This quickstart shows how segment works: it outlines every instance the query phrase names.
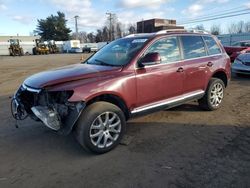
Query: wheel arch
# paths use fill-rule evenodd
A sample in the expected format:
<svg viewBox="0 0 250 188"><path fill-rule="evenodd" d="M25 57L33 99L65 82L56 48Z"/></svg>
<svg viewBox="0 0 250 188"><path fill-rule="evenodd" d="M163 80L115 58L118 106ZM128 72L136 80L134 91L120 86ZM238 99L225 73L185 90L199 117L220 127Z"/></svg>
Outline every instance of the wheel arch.
<svg viewBox="0 0 250 188"><path fill-rule="evenodd" d="M217 78L222 80L226 88L228 84L228 80L227 75L224 71L221 70L216 72L212 75L212 78Z"/></svg>
<svg viewBox="0 0 250 188"><path fill-rule="evenodd" d="M120 97L114 94L102 94L97 96L96 96L92 98L87 101L86 102L86 106L87 106L95 102L99 101L103 101L111 103L119 107L124 113L126 120L128 120L130 116L130 113L128 108L124 100Z"/></svg>

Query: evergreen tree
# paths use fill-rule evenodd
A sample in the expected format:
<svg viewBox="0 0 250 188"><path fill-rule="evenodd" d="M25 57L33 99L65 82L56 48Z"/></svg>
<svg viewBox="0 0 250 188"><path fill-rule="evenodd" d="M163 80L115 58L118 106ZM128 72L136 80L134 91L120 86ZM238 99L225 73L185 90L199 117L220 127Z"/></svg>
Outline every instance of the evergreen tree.
<svg viewBox="0 0 250 188"><path fill-rule="evenodd" d="M38 23L36 31L41 37L44 40L50 40L63 41L71 39L69 34L71 31L66 25L67 20L65 18L65 14L61 12L58 11L56 16L52 15L48 17L45 19L37 19Z"/></svg>

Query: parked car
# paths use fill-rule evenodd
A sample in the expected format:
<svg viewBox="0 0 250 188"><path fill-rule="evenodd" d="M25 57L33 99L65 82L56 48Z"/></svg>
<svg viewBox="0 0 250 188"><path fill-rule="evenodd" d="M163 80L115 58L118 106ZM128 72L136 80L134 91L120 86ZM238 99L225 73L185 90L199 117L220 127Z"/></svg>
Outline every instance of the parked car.
<svg viewBox="0 0 250 188"><path fill-rule="evenodd" d="M244 41L235 42L232 46L224 46L224 48L229 56L230 56L231 62L233 62L237 56L245 52L244 51L244 50L250 47L250 41L248 40Z"/></svg>
<svg viewBox="0 0 250 188"><path fill-rule="evenodd" d="M232 65L232 72L239 75L242 74L246 74L250 75L250 53L246 53L242 54L237 57Z"/></svg>
<svg viewBox="0 0 250 188"><path fill-rule="evenodd" d="M189 101L197 100L201 108L208 110L216 110L222 105L225 87L227 87L231 73L231 62L224 49L216 37L208 34L184 32L172 30L149 34L135 34L109 43L81 64L72 65L39 73L27 78L16 92L12 101L13 116L18 120L24 119L27 115L37 121L41 121L48 127L62 134L69 134L72 130L80 144L86 149L96 153L106 153L118 145L126 131L126 121L131 118L180 105Z"/></svg>
<svg viewBox="0 0 250 188"><path fill-rule="evenodd" d="M245 49L240 52L240 54L249 53L250 53L250 47L249 47Z"/></svg>
<svg viewBox="0 0 250 188"><path fill-rule="evenodd" d="M67 52L72 53L81 53L83 51L81 49L76 47L77 48L74 47L72 48Z"/></svg>
<svg viewBox="0 0 250 188"><path fill-rule="evenodd" d="M250 47L250 40L247 40L243 41L236 42L231 46L242 47Z"/></svg>
<svg viewBox="0 0 250 188"><path fill-rule="evenodd" d="M91 47L89 47L86 45L82 48L82 52L85 53L91 53Z"/></svg>

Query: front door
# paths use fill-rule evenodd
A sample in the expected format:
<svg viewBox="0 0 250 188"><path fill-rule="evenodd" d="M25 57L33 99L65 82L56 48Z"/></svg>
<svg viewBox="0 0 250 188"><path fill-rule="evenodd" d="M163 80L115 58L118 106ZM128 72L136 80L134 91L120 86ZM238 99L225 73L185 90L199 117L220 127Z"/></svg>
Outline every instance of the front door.
<svg viewBox="0 0 250 188"><path fill-rule="evenodd" d="M143 68L136 69L137 94L137 103L136 107L141 107L147 105L153 104L173 97L180 96L180 98L182 94L183 80L183 72L179 70L181 57L180 52L179 45L177 37L170 36L168 37L161 38L157 40L147 48L144 54L155 52L159 53L161 57L161 63L147 66Z"/></svg>

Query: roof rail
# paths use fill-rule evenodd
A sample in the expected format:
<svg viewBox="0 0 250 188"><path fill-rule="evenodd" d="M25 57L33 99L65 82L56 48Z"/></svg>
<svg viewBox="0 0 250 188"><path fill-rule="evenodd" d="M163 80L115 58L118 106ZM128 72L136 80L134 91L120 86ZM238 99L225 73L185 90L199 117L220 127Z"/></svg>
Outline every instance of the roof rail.
<svg viewBox="0 0 250 188"><path fill-rule="evenodd" d="M169 29L167 30L162 30L155 33L156 35L161 34L169 33L174 32L187 32L198 33L209 34L209 32L204 30L190 29Z"/></svg>
<svg viewBox="0 0 250 188"><path fill-rule="evenodd" d="M209 34L209 32L204 30L194 29L192 28L187 30L188 32L197 33Z"/></svg>
<svg viewBox="0 0 250 188"><path fill-rule="evenodd" d="M187 32L187 30L185 29L169 29L165 30L162 30L155 33L156 35L161 34L169 33L170 32Z"/></svg>
<svg viewBox="0 0 250 188"><path fill-rule="evenodd" d="M154 33L137 33L135 34L130 34L124 37L125 38L134 37L138 37L147 35L151 35Z"/></svg>

